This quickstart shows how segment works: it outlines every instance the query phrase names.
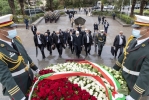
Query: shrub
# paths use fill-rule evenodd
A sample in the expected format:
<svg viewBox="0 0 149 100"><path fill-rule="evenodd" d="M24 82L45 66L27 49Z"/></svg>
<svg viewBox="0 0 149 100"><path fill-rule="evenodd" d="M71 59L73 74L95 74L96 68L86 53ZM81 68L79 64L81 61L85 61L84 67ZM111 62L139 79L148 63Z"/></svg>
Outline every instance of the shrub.
<svg viewBox="0 0 149 100"><path fill-rule="evenodd" d="M134 21L134 19L124 14L116 14L117 17L127 24L132 24Z"/></svg>
<svg viewBox="0 0 149 100"><path fill-rule="evenodd" d="M27 18L29 21L34 22L35 21L40 17L44 16L44 13L39 13L38 15L37 13L35 17L35 15L30 18L30 16L25 15L23 19L23 15L14 15L14 18L13 19L15 23L24 23L24 18Z"/></svg>

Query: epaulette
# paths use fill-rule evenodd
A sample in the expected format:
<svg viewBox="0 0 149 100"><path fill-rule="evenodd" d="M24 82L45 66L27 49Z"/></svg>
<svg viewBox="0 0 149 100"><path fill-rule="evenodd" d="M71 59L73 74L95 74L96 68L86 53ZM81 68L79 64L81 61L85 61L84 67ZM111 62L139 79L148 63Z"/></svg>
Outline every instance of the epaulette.
<svg viewBox="0 0 149 100"><path fill-rule="evenodd" d="M14 37L22 44L22 42L19 36Z"/></svg>

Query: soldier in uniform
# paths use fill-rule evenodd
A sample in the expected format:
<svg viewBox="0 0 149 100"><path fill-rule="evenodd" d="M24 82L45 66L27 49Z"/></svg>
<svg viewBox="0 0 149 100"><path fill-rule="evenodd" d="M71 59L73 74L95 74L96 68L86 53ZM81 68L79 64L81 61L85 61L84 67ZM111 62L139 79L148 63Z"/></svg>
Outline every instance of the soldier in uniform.
<svg viewBox="0 0 149 100"><path fill-rule="evenodd" d="M17 32L15 28L14 30L14 26L16 26L12 20L13 16L12 14L7 14L9 15L1 16L0 19L0 83L2 84L3 88L3 93L5 96L9 96L12 100L27 100L27 96L26 98L25 96L29 88L32 84L33 77L33 73L31 69L32 69L35 71L39 72L39 70L36 65L32 62L31 58L30 58L21 42L20 38L17 36Z"/></svg>
<svg viewBox="0 0 149 100"><path fill-rule="evenodd" d="M98 55L100 58L102 50L104 45L106 41L106 35L104 34L104 30L101 30L101 32L97 34L95 38L95 42L98 46Z"/></svg>
<svg viewBox="0 0 149 100"><path fill-rule="evenodd" d="M114 69L118 70L122 69L122 75L126 81L129 89L130 93L127 97L126 95L126 100L141 100L139 99L143 97L149 95L149 17L145 16L136 15L134 25L132 25L133 29L132 31L132 35L129 39L124 50L124 52L116 62L114 66ZM141 99L144 100L146 99Z"/></svg>

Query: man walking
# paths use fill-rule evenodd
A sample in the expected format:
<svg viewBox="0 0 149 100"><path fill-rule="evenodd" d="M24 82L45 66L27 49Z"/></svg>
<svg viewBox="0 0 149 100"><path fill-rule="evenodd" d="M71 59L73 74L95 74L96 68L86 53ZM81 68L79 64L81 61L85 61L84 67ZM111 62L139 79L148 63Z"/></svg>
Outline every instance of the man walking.
<svg viewBox="0 0 149 100"><path fill-rule="evenodd" d="M129 39L124 50L124 52L118 59L113 67L116 70L120 70L122 71L122 75L127 84L129 91L129 95L126 96L126 100L146 100L148 99L143 99L141 98L149 95L149 76L148 78L149 74L149 17L147 16L145 16L135 15L135 21L133 26L132 24L133 29L132 31L132 35Z"/></svg>
<svg viewBox="0 0 149 100"><path fill-rule="evenodd" d="M95 49L95 53L97 50L97 46L96 41L96 37L98 34L98 30L94 30L96 31L93 33L93 38Z"/></svg>
<svg viewBox="0 0 149 100"><path fill-rule="evenodd" d="M42 54L42 58L45 59L44 46L45 48L46 44L45 36L39 32L37 32L35 36L34 34L34 42L37 49L37 46L40 50Z"/></svg>
<svg viewBox="0 0 149 100"><path fill-rule="evenodd" d="M93 26L94 26L94 33L96 29L97 31L98 29L98 24L95 22Z"/></svg>
<svg viewBox="0 0 149 100"><path fill-rule="evenodd" d="M29 25L28 24L29 22L27 18L26 19L25 17L24 22L26 26L26 29L29 29Z"/></svg>
<svg viewBox="0 0 149 100"><path fill-rule="evenodd" d="M96 38L96 42L95 42L98 46L98 55L100 58L102 50L104 45L105 45L106 39L106 35L104 34L104 30L101 30L100 34L99 32L98 35L94 38Z"/></svg>
<svg viewBox="0 0 149 100"><path fill-rule="evenodd" d="M88 53L90 55L91 46L93 41L91 34L89 34L89 30L85 29L86 34L83 36L82 42L83 46L85 46L86 57L87 55L88 57Z"/></svg>
<svg viewBox="0 0 149 100"><path fill-rule="evenodd" d="M7 14L9 15L1 16L0 19L0 83L2 84L3 88L3 94L4 96L8 96L13 100L28 100L28 98L26 96L31 85L34 77L32 70L37 71L35 72L39 73L39 70L35 64L34 64L29 56L26 51L23 45L22 44L21 39L17 36L17 32L14 26L16 26L12 20L13 16L12 14Z"/></svg>
<svg viewBox="0 0 149 100"><path fill-rule="evenodd" d="M60 59L62 55L63 48L65 48L63 40L63 36L59 34L61 33L58 31L56 31L56 34L53 39L53 47L55 45L58 51Z"/></svg>
<svg viewBox="0 0 149 100"><path fill-rule="evenodd" d="M116 59L118 49L120 49L120 52L118 58L119 58L123 51L123 47L124 48L126 44L126 40L125 36L124 36L122 31L121 31L118 33L120 34L116 36L114 40L113 46L115 47L115 57Z"/></svg>
<svg viewBox="0 0 149 100"><path fill-rule="evenodd" d="M104 31L107 33L109 25L110 24L106 21L108 20L105 20L104 25Z"/></svg>
<svg viewBox="0 0 149 100"><path fill-rule="evenodd" d="M104 24L105 18L103 15L102 20L102 24Z"/></svg>
<svg viewBox="0 0 149 100"><path fill-rule="evenodd" d="M45 35L45 37L47 49L50 53L51 56L52 54L52 48L51 47L53 43L52 38L52 36L50 35L48 35L48 33L43 34Z"/></svg>
<svg viewBox="0 0 149 100"><path fill-rule="evenodd" d="M98 21L100 26L101 17L99 16L98 16Z"/></svg>
<svg viewBox="0 0 149 100"><path fill-rule="evenodd" d="M73 44L75 51L77 57L80 58L80 54L82 49L82 37L83 36L79 35L79 31L76 31L76 34L73 39Z"/></svg>
<svg viewBox="0 0 149 100"><path fill-rule="evenodd" d="M68 40L67 40L70 48L71 50L72 55L74 51L73 40L74 34L73 36L72 31L70 31L70 34L68 36Z"/></svg>
<svg viewBox="0 0 149 100"><path fill-rule="evenodd" d="M33 35L36 35L37 27L33 24L32 23L31 29L33 33Z"/></svg>

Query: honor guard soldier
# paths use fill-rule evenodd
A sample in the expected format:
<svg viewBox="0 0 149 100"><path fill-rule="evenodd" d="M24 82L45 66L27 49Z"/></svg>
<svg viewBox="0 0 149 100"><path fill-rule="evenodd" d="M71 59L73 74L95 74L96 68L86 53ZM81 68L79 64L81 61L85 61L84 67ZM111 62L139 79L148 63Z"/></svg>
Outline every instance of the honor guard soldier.
<svg viewBox="0 0 149 100"><path fill-rule="evenodd" d="M132 24L133 29L132 31L132 35L129 39L124 50L124 52L116 62L114 66L114 69L118 70L122 69L122 75L126 81L129 89L130 93L127 97L126 95L126 100L141 100L139 99L143 97L149 95L149 17L145 16L135 15L135 21L133 26ZM141 99L144 100L146 99Z"/></svg>
<svg viewBox="0 0 149 100"><path fill-rule="evenodd" d="M102 50L104 45L106 41L106 33L105 35L104 30L100 30L101 32L96 35L95 38L95 42L98 46L98 55L100 58Z"/></svg>
<svg viewBox="0 0 149 100"><path fill-rule="evenodd" d="M21 42L20 38L17 36L17 32L14 26L16 26L12 20L13 19L13 15L11 14L7 14L9 15L1 16L0 19L0 83L2 84L3 88L3 95L8 96L13 100L27 100L27 96L26 98L25 96L29 88L32 84L33 76L33 72L30 70L32 69L35 71L39 72L39 70L35 64L33 63L31 59L28 55L24 47Z"/></svg>

